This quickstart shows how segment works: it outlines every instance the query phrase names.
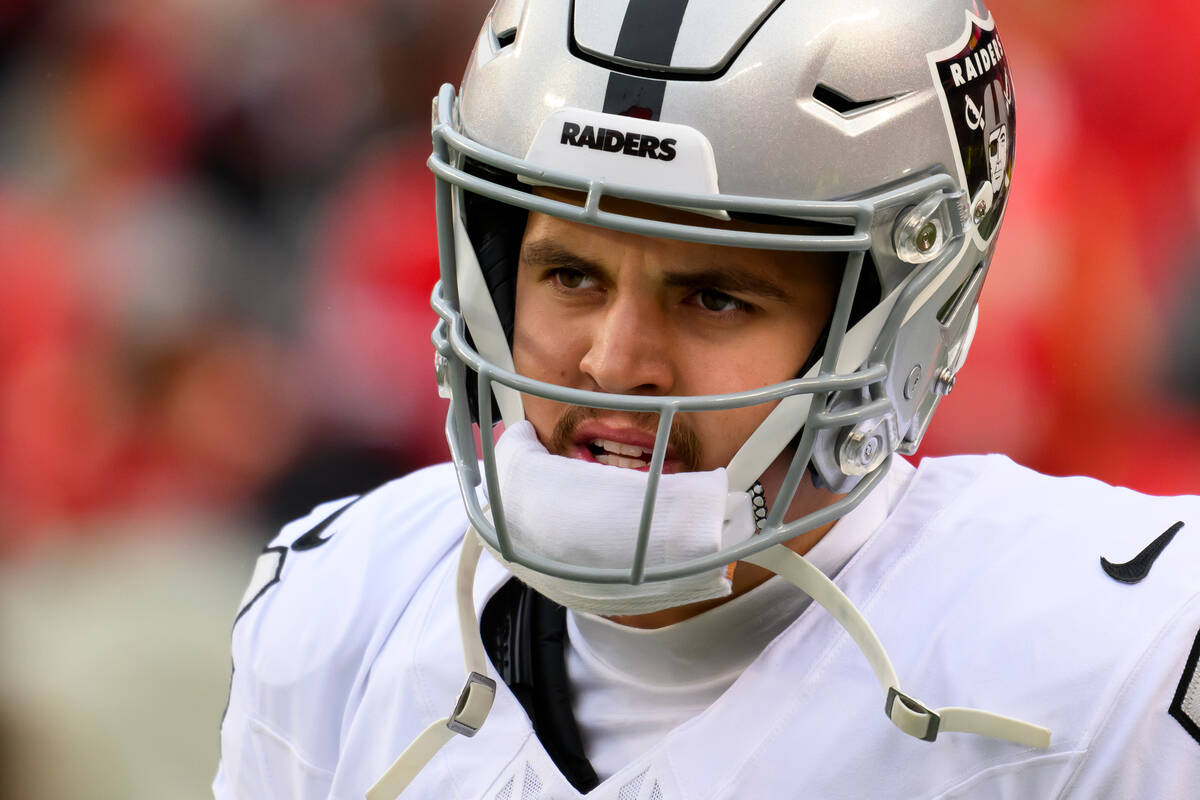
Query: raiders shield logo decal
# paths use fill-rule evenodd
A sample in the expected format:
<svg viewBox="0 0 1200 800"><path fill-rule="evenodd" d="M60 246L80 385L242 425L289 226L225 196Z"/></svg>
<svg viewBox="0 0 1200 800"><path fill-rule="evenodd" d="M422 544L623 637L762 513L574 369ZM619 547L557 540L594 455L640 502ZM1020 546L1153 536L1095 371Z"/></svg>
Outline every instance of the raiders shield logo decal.
<svg viewBox="0 0 1200 800"><path fill-rule="evenodd" d="M998 227L1008 197L1015 146L1015 123L1012 84L1007 58L991 17L984 21L967 12L964 33L955 44L929 55L929 62L955 149L960 182L970 197L970 216L978 246L984 247Z"/></svg>

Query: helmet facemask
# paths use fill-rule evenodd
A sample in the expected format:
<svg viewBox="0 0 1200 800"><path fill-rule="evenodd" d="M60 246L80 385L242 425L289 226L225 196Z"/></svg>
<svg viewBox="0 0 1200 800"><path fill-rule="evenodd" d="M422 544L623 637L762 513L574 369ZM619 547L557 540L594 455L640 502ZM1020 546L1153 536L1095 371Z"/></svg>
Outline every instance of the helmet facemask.
<svg viewBox="0 0 1200 800"><path fill-rule="evenodd" d="M446 429L471 520L488 547L510 564L558 578L589 583L632 585L683 578L715 570L843 516L884 477L891 453L900 448L913 419L899 419L887 380L897 332L908 323L906 312L939 296L949 300L966 251L948 242L964 233L954 230L961 195L947 175L926 176L860 200L812 202L662 192L603 182L538 166L483 147L456 130L452 123L455 98L451 87L444 87L436 105L435 152L429 163L438 178L439 229L443 274L432 301L442 319L435 332L441 386L451 400ZM514 370L511 349L511 289L503 272L515 267L513 242L482 229L466 216L487 201L617 230L728 246L844 254L845 269L818 360L800 377L734 394L685 397L606 394L534 381ZM658 432L642 499L639 527L625 567L598 567L552 559L522 547L507 529L492 436L481 436L476 451L473 423L487 432L500 420L510 427L523 419L522 393L569 405L657 415ZM760 533L721 550L677 563L648 564L646 557L668 435L676 415L760 405L776 405L726 467L730 492L746 492L781 453L791 449L792 456L778 495ZM856 320L855 301L866 269L876 270L877 251L892 248L892 232L916 210L943 226L937 257L908 269L908 275L865 314ZM600 199L614 197L676 209L698 210L714 217L791 220L841 231L821 234L772 233L668 222L606 211ZM844 498L792 521L784 517L810 469ZM586 198L582 206L527 190L530 184L549 185L580 193ZM496 252L507 267L496 268Z"/></svg>

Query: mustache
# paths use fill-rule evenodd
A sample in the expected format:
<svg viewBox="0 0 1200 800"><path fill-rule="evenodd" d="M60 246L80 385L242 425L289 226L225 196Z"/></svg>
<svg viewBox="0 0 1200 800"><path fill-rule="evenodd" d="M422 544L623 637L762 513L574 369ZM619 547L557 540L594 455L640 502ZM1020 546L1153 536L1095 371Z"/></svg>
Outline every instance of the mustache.
<svg viewBox="0 0 1200 800"><path fill-rule="evenodd" d="M548 449L552 453L565 456L575 444L575 432L583 422L599 416L601 410L583 406L568 406L561 415L555 426ZM674 457L682 463L685 471L697 471L701 462L702 449L699 438L683 418L675 416L669 433L668 446ZM623 412L623 418L636 427L656 432L659 422L659 414L652 412Z"/></svg>

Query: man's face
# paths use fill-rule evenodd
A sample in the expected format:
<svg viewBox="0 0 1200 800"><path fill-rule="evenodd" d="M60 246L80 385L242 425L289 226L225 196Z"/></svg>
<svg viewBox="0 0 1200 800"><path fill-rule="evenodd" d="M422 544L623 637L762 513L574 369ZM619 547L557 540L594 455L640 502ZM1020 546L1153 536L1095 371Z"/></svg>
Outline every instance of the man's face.
<svg viewBox="0 0 1200 800"><path fill-rule="evenodd" d="M634 395L708 395L745 391L797 377L832 312L842 257L715 246L628 234L531 212L523 240L517 277L513 354L517 372L532 378L571 388ZM648 469L658 415L576 407L526 395L525 412L544 446L556 454L623 467ZM724 411L679 414L673 428L664 471L709 470L725 466L774 405L768 404ZM696 223L694 215L658 211L655 216Z"/></svg>

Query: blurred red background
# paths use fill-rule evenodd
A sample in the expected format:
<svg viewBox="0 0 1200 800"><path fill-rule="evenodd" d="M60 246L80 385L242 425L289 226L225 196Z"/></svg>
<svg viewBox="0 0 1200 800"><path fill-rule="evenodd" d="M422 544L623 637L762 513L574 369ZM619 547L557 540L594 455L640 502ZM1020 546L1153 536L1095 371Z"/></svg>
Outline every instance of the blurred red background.
<svg viewBox="0 0 1200 800"><path fill-rule="evenodd" d="M205 510L253 520L265 531L321 500L360 489L446 456L431 368L429 291L437 275L431 179L426 170L428 102L441 80L457 80L487 0L366 0L7 1L0 13L0 320L0 556L92 530L85 522ZM1015 183L1005 230L983 299L980 332L955 393L940 409L920 455L998 451L1045 472L1090 475L1157 494L1200 491L1200 71L1184 66L1200 24L1200 7L1182 0L999 1L992 4L1013 63L1021 121Z"/></svg>
<svg viewBox="0 0 1200 800"><path fill-rule="evenodd" d="M229 680L229 627L258 548L283 523L323 500L358 492L447 455L433 377L428 296L437 273L432 179L427 170L429 101L441 82L458 80L488 0L0 0L0 773L0 797L24 800L70 797L129 800L206 797L217 759L217 730ZM991 4L1012 63L1020 120L1014 189L982 304L980 332L953 395L940 407L919 455L999 451L1046 473L1090 475L1152 493L1200 492L1200 72L1193 64L1200 5L1180 0L998 0Z"/></svg>

